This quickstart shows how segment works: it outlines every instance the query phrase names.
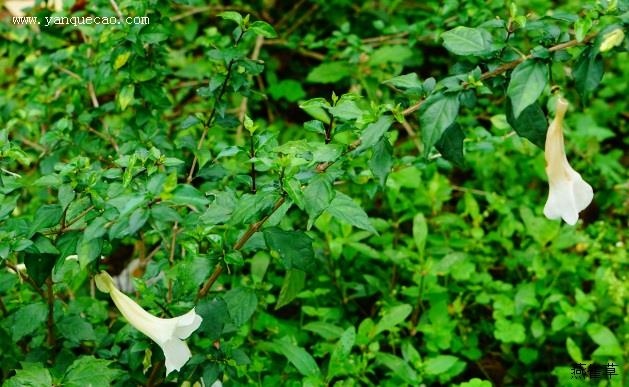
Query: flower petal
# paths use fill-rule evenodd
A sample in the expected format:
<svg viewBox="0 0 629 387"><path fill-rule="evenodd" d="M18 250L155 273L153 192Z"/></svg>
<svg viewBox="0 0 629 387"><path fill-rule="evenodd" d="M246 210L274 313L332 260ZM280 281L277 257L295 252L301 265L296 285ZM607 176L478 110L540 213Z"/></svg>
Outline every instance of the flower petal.
<svg viewBox="0 0 629 387"><path fill-rule="evenodd" d="M181 339L185 339L189 337L192 333L198 329L201 324L202 320L200 316L196 314L195 310L194 308L187 313L177 318L177 325L175 329L175 336Z"/></svg>
<svg viewBox="0 0 629 387"><path fill-rule="evenodd" d="M165 357L166 375L175 370L179 371L191 357L191 353L186 343L178 338L172 338L160 345Z"/></svg>

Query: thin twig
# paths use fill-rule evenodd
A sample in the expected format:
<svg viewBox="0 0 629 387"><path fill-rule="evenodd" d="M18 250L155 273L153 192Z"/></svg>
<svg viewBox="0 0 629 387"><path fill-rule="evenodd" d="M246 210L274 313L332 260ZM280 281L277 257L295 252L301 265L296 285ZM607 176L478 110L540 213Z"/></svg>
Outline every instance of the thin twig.
<svg viewBox="0 0 629 387"><path fill-rule="evenodd" d="M120 20L124 19L123 18L123 16L115 0L110 0L110 2L113 8L119 19Z"/></svg>
<svg viewBox="0 0 629 387"><path fill-rule="evenodd" d="M208 118L204 123L204 128L200 139L197 145L197 153L202 148L203 144L213 120L216 113L217 107L220 103L225 92L231 75L232 68L236 60L231 59L227 67L227 73L213 107ZM196 152L194 155L192 164L187 177L187 183L191 183L193 176L192 178L198 159ZM244 33L242 30L239 35L234 44L234 48L238 45Z"/></svg>
<svg viewBox="0 0 629 387"><path fill-rule="evenodd" d="M512 61L504 64L491 71L483 73L480 77L481 81L495 77L504 73L514 68L521 63L531 58L532 58L532 53ZM592 40L597 34L593 33L588 35L580 42L575 39L547 48L549 52L553 52L585 44ZM405 116L411 114L419 109L425 100L424 98L415 104L409 107L401 113ZM468 84L464 81L463 85L464 87Z"/></svg>
<svg viewBox="0 0 629 387"><path fill-rule="evenodd" d="M250 226L241 237L234 246L234 250L239 251L246 243L261 227L270 217L273 213L279 209L286 200L283 196L277 200L269 214L268 214L259 221L251 225ZM223 271L223 266L219 262L215 267L214 271L199 291L196 299L197 301L206 296L214 283Z"/></svg>
<svg viewBox="0 0 629 387"><path fill-rule="evenodd" d="M244 119L247 111L248 97L244 96L238 109L238 119L240 123L237 129L236 136L236 143L240 144L242 137L242 132ZM260 35L256 38L256 42L254 48L250 57L251 60L256 61L259 57L262 45L264 44L264 37Z"/></svg>
<svg viewBox="0 0 629 387"><path fill-rule="evenodd" d="M169 260L170 268L174 267L174 258L176 245L176 241L178 226L178 221L175 222L172 229L172 235L170 249ZM172 303L172 293L173 287L172 280L169 278L168 285L167 303Z"/></svg>
<svg viewBox="0 0 629 387"><path fill-rule="evenodd" d="M54 332L54 299L52 278L50 276L46 279L47 291L48 317L47 320L48 340L48 344L52 347L54 347L56 342Z"/></svg>

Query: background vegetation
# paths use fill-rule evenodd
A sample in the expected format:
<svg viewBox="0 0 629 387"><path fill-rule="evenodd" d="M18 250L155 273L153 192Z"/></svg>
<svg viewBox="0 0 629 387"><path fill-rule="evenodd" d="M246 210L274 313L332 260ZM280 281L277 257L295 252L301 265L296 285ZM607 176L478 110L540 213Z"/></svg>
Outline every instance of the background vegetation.
<svg viewBox="0 0 629 387"><path fill-rule="evenodd" d="M615 363L618 375L596 384L626 386L629 356L627 314L628 115L629 58L626 39L610 51L598 52L606 33L627 26L627 1L363 1L331 0L216 2L118 1L123 16L150 16L150 25L16 26L5 13L0 28L0 263L0 353L0 380L7 386L147 385L222 382L228 385L374 385L544 386L584 384L571 378L572 363ZM161 317L180 315L194 306L205 321L188 341L193 357L183 369L164 378L163 355L155 344L124 321L105 293L95 292L91 276L102 269L126 281L126 292L152 313ZM594 201L574 227L542 217L548 190L542 146L557 88L572 104L567 116L566 147L572 166L594 187ZM542 76L538 95L509 92L512 70L528 54L528 60ZM117 16L109 1L66 1L61 15ZM39 8L30 14L49 17L51 11ZM21 262L27 267L21 276L14 273ZM526 110L513 118L516 104ZM134 272L122 270L133 260Z"/></svg>

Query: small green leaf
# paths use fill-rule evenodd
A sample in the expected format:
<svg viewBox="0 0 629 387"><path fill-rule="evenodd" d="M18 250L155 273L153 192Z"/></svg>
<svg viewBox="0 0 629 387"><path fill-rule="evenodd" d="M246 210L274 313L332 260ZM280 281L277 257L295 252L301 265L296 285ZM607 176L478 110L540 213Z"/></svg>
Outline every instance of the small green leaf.
<svg viewBox="0 0 629 387"><path fill-rule="evenodd" d="M588 47L581 53L574 66L573 75L575 79L576 89L579 94L584 98L588 98L591 93L598 87L603 77L604 69L603 61L592 47Z"/></svg>
<svg viewBox="0 0 629 387"><path fill-rule="evenodd" d="M128 84L121 89L117 96L117 101L120 108L123 112L134 100L135 86L132 84Z"/></svg>
<svg viewBox="0 0 629 387"><path fill-rule="evenodd" d="M566 346L568 353L574 362L579 363L583 362L583 358L582 353L579 347L572 339L573 338L568 337L566 341Z"/></svg>
<svg viewBox="0 0 629 387"><path fill-rule="evenodd" d="M20 308L10 316L10 329L13 340L16 342L25 336L34 332L38 329L45 329L45 322L47 317L48 309L46 305L39 302L26 305Z"/></svg>
<svg viewBox="0 0 629 387"><path fill-rule="evenodd" d="M52 205L44 205L39 208L36 212L34 216L33 221L31 225L29 234L32 235L36 232L40 231L47 228L57 225L61 219L63 211L62 207L57 204Z"/></svg>
<svg viewBox="0 0 629 387"><path fill-rule="evenodd" d="M435 145L436 148L446 160L450 161L460 168L464 166L465 161L463 151L463 144L465 136L459 124L455 122L451 126L446 129L439 140Z"/></svg>
<svg viewBox="0 0 629 387"><path fill-rule="evenodd" d="M342 375L344 374L346 369L343 365L351 353L351 350L355 343L356 337L356 331L353 325L351 327L344 331L334 349L330 358L329 367L327 375L327 379L329 380L335 376Z"/></svg>
<svg viewBox="0 0 629 387"><path fill-rule="evenodd" d="M459 103L457 95L453 94L440 94L432 94L422 105L420 109L420 122L422 130L422 137L424 144L424 156L427 157L434 144L440 139L445 130L453 124L458 114L459 108Z"/></svg>
<svg viewBox="0 0 629 387"><path fill-rule="evenodd" d="M63 386L68 387L83 387L87 386L96 387L107 387L114 384L112 382L123 374L118 370L109 368L111 361L96 358L90 355L83 355L73 362L66 372L63 381Z"/></svg>
<svg viewBox="0 0 629 387"><path fill-rule="evenodd" d="M30 254L25 254L24 262L27 268L27 271L30 277L41 287L50 274L56 262L58 255L34 253Z"/></svg>
<svg viewBox="0 0 629 387"><path fill-rule="evenodd" d="M415 73L409 73L392 78L381 83L386 84L393 86L397 88L406 89L416 89L421 91L423 88L423 86L419 79L418 75Z"/></svg>
<svg viewBox="0 0 629 387"><path fill-rule="evenodd" d="M336 190L336 194L326 211L339 220L352 225L358 228L377 234L377 232L370 222L368 216L362 208L350 197Z"/></svg>
<svg viewBox="0 0 629 387"><path fill-rule="evenodd" d="M225 20L229 20L235 22L238 26L242 27L243 23L243 19L240 13L233 11L227 11L220 13L218 16Z"/></svg>
<svg viewBox="0 0 629 387"><path fill-rule="evenodd" d="M399 324L405 321L407 317L411 314L412 310L412 306L408 304L401 304L403 305L398 305L387 310L381 319L376 325L374 330L373 335L374 336L386 330L390 330Z"/></svg>
<svg viewBox="0 0 629 387"><path fill-rule="evenodd" d="M545 115L540 105L536 102L530 105L523 110L517 120L514 117L511 101L507 101L506 115L507 121L518 134L518 135L527 139L540 148L544 149L548 123Z"/></svg>
<svg viewBox="0 0 629 387"><path fill-rule="evenodd" d="M360 144L356 151L356 152L360 152L366 149L371 147L377 143L387 131L390 127L393 122L393 116L385 115L380 117L377 121L368 125L363 131L360 138Z"/></svg>
<svg viewBox="0 0 629 387"><path fill-rule="evenodd" d="M428 232L427 221L422 213L417 213L413 219L413 228L412 232L416 247L421 257L424 257L425 248Z"/></svg>
<svg viewBox="0 0 629 387"><path fill-rule="evenodd" d="M547 71L547 66L543 63L530 59L521 63L513 70L506 94L511 98L514 116L517 119L525 108L533 104L542 93L546 85L548 76Z"/></svg>
<svg viewBox="0 0 629 387"><path fill-rule="evenodd" d="M587 332L594 342L600 346L594 351L593 356L612 357L621 357L623 352L618 340L612 331L604 325L597 323L589 323L586 328Z"/></svg>
<svg viewBox="0 0 629 387"><path fill-rule="evenodd" d="M484 55L490 53L492 50L492 44L493 42L491 34L487 31L481 28L472 28L461 26L459 26L442 34L441 36L444 41L444 47L450 51L457 55Z"/></svg>
<svg viewBox="0 0 629 387"><path fill-rule="evenodd" d="M275 310L279 309L294 300L299 293L304 287L305 283L305 272L301 270L295 269L289 269L286 273L275 308Z"/></svg>
<svg viewBox="0 0 629 387"><path fill-rule="evenodd" d="M22 369L15 369L15 375L4 382L3 387L53 387L51 373L39 363L32 363L22 362L21 365Z"/></svg>
<svg viewBox="0 0 629 387"><path fill-rule="evenodd" d="M288 269L295 268L307 272L312 272L315 268L316 264L314 260L314 251L312 247L312 240L303 231L285 231L277 227L267 227L263 232L265 241L270 249L278 252L284 265Z"/></svg>
<svg viewBox="0 0 629 387"><path fill-rule="evenodd" d="M334 197L335 193L329 178L325 173L314 177L303 191L304 197L304 206L309 216L308 229L312 223L330 204Z"/></svg>
<svg viewBox="0 0 629 387"><path fill-rule="evenodd" d="M242 287L232 289L223 295L223 299L227 305L228 311L233 323L236 327L240 327L249 320L255 311L258 301L255 293L250 289Z"/></svg>
<svg viewBox="0 0 629 387"><path fill-rule="evenodd" d="M324 62L311 70L306 79L308 82L315 83L335 83L352 74L352 68L345 62L338 61L334 62Z"/></svg>
<svg viewBox="0 0 629 387"><path fill-rule="evenodd" d="M287 340L281 339L283 340L274 340L273 343L263 343L260 345L263 349L275 352L281 354L286 357L289 362L296 368L298 372L305 376L318 375L320 374L320 370L314 359L306 350L291 343Z"/></svg>
<svg viewBox="0 0 629 387"><path fill-rule="evenodd" d="M578 19L574 24L575 35L578 42L582 42L585 37L590 30L592 26L592 21L589 17L585 16Z"/></svg>
<svg viewBox="0 0 629 387"><path fill-rule="evenodd" d="M457 356L447 355L438 355L438 356L430 358L426 361L424 371L429 375L440 375L446 372L453 367L458 360Z"/></svg>
<svg viewBox="0 0 629 387"><path fill-rule="evenodd" d="M127 62L130 56L131 52L130 51L126 51L117 55L113 66L115 70L117 70L124 66Z"/></svg>
<svg viewBox="0 0 629 387"><path fill-rule="evenodd" d="M384 186L394 163L393 156L393 148L389 141L386 137L381 137L379 141L374 146L372 155L369 161L369 166L375 178L377 178L380 185Z"/></svg>
<svg viewBox="0 0 629 387"><path fill-rule="evenodd" d="M274 38L278 36L274 29L269 23L262 21L255 21L249 26L249 30L251 30L258 35L262 36L266 38Z"/></svg>

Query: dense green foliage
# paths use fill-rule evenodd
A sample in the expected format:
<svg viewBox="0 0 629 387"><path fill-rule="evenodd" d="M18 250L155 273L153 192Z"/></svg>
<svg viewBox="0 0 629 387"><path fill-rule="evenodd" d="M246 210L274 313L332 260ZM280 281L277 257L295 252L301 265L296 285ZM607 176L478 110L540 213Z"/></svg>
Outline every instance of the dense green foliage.
<svg viewBox="0 0 629 387"><path fill-rule="evenodd" d="M364 1L330 0L237 2L229 6L192 0L171 3L144 0L117 2L123 16L149 16L150 25L16 26L6 14L0 26L0 380L3 386L108 386L213 383L218 379L227 385L378 385L539 386L572 385L572 363L615 363L617 375L600 385L624 386L629 380L627 247L629 72L626 32L629 8L626 1L569 2L560 7L550 1ZM105 293L95 290L93 276L102 270L118 276L130 262L135 262L125 292L152 314L166 319L195 309L204 321L187 341L193 356L181 370L164 376L164 355L158 346L128 323ZM594 188L594 201L575 226L544 218L542 212L548 193L543 146L558 94L571 102L566 119L566 151L572 165ZM54 15L117 16L110 1L72 2ZM51 11L37 7L29 14L50 17Z"/></svg>

